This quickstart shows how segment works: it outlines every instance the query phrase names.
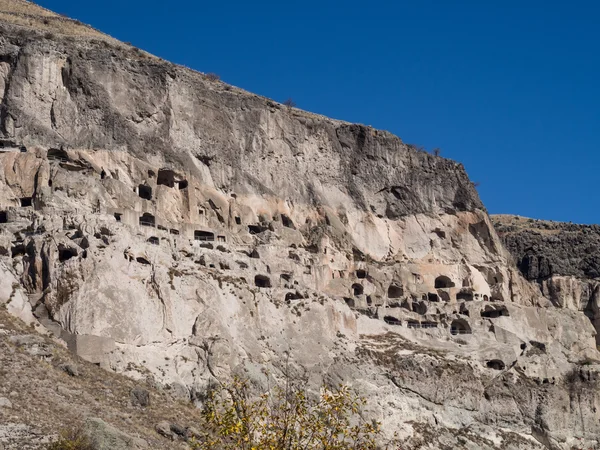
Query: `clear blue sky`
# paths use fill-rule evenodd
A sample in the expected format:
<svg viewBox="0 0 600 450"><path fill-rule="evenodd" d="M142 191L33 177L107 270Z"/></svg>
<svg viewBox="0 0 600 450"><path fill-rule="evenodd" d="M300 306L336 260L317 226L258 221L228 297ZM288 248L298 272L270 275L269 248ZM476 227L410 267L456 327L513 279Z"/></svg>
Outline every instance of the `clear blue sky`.
<svg viewBox="0 0 600 450"><path fill-rule="evenodd" d="M406 142L443 150L441 155L463 162L471 178L480 183L479 192L490 213L509 213L538 218L600 224L600 1L514 0L493 1L469 0L372 1L192 0L161 1L149 0L37 0L41 5L80 20L113 36L169 60L205 72L216 72L226 82L279 101L292 97L300 108L336 118L390 130Z"/></svg>

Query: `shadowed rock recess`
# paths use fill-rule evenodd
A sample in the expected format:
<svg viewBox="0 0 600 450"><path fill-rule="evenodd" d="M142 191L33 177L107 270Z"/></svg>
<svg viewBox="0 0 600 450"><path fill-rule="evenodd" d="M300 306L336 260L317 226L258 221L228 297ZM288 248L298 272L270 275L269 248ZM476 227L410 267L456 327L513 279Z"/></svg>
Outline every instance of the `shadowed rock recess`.
<svg viewBox="0 0 600 450"><path fill-rule="evenodd" d="M282 105L161 60L85 26L21 0L0 0L0 295L0 301L10 313L65 342L70 351L103 368L140 380L151 376L155 385L199 406L209 383L239 374L252 379L258 390L282 379L283 371L293 371L312 391L325 383L349 383L367 399L366 417L381 421L386 435L399 434L404 448L537 449L588 448L598 444L600 421L596 337L597 286L593 284L593 301L565 301L565 284L550 283L553 260L526 260L525 280L502 243L462 165L415 149L387 132L334 120ZM0 420L10 424L19 416L0 407ZM8 448L19 448L9 435L0 433L0 441ZM579 265L569 276L587 275L588 265Z"/></svg>

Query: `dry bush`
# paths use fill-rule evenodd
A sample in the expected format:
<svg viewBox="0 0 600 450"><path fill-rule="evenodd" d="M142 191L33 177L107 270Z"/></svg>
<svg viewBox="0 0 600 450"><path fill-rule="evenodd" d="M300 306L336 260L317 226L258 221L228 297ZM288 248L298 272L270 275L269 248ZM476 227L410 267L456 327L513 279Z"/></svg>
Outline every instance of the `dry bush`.
<svg viewBox="0 0 600 450"><path fill-rule="evenodd" d="M208 81L215 82L220 80L220 76L218 74L214 73L209 73L205 75L205 77Z"/></svg>
<svg viewBox="0 0 600 450"><path fill-rule="evenodd" d="M296 103L295 102L292 98L288 98L283 104L290 110L295 107L296 107Z"/></svg>
<svg viewBox="0 0 600 450"><path fill-rule="evenodd" d="M50 443L46 448L48 450L94 450L92 443L84 432L82 428L69 428L61 431L59 438L54 442Z"/></svg>

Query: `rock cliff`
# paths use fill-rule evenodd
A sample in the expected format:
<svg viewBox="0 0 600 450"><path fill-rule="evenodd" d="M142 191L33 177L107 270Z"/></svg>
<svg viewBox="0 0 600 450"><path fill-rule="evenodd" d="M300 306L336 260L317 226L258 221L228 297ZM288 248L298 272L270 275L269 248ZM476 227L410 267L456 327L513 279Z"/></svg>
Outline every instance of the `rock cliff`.
<svg viewBox="0 0 600 450"><path fill-rule="evenodd" d="M208 383L240 372L262 387L291 366L312 390L325 383L347 382L368 398L368 415L382 422L387 434L399 433L407 448L571 448L578 445L595 445L600 434L596 332L581 308L565 308L535 284L523 278L502 243L462 165L412 148L387 132L330 119L285 106L161 60L82 25L21 0L0 0L0 132L0 300L11 313L64 341L73 352L102 367L140 380L150 370L155 381L183 400L200 404Z"/></svg>
<svg viewBox="0 0 600 450"><path fill-rule="evenodd" d="M517 265L524 277L538 284L542 293L557 307L581 311L591 320L596 330L600 330L600 260L598 255L600 250L600 227L596 225L583 225L539 220L507 215L493 216L494 224L506 246L512 254ZM600 344L600 339L597 334L597 343Z"/></svg>

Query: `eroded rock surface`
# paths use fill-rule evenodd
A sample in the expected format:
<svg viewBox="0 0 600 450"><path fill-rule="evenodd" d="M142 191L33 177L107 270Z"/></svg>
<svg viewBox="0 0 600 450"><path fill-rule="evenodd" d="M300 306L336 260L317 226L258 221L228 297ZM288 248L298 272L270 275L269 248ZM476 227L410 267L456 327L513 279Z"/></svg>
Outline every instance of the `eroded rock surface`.
<svg viewBox="0 0 600 450"><path fill-rule="evenodd" d="M71 350L99 366L141 379L148 371L176 396L200 404L209 382L241 373L266 387L268 373L277 381L290 366L311 390L326 382L349 382L368 399L368 414L383 423L386 434L399 433L408 448L570 448L574 445L594 445L599 433L595 328L580 308L566 309L521 275L497 235L472 183L460 164L416 150L389 133L316 116L205 78L202 74L178 67L100 35L75 31L48 36L41 22L25 28L8 19L0 23L0 85L3 89L0 161L0 300L14 314L63 339Z"/></svg>

